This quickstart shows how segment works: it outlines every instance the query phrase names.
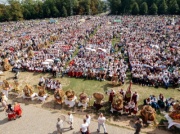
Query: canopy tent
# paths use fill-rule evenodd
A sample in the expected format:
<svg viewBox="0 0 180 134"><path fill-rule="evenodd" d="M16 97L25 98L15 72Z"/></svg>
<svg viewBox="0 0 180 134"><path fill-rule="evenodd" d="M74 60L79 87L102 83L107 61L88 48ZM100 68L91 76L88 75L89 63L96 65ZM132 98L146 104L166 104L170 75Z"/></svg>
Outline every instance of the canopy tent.
<svg viewBox="0 0 180 134"><path fill-rule="evenodd" d="M49 21L49 23L56 23L58 21L56 20L51 18Z"/></svg>
<svg viewBox="0 0 180 134"><path fill-rule="evenodd" d="M50 63L48 62L42 62L42 65L48 65Z"/></svg>
<svg viewBox="0 0 180 134"><path fill-rule="evenodd" d="M91 48L86 47L87 50L91 51L96 52L96 50Z"/></svg>
<svg viewBox="0 0 180 134"><path fill-rule="evenodd" d="M107 53L107 50L106 49L98 48L98 50L100 50L106 53Z"/></svg>
<svg viewBox="0 0 180 134"><path fill-rule="evenodd" d="M81 19L78 21L82 22L85 22L85 19Z"/></svg>
<svg viewBox="0 0 180 134"><path fill-rule="evenodd" d="M61 59L57 58L53 61L55 62L59 62L60 60Z"/></svg>
<svg viewBox="0 0 180 134"><path fill-rule="evenodd" d="M119 20L114 20L114 22L119 23L123 22L122 21L118 19Z"/></svg>
<svg viewBox="0 0 180 134"><path fill-rule="evenodd" d="M44 61L46 62L53 62L55 61L51 59L47 59L47 60Z"/></svg>

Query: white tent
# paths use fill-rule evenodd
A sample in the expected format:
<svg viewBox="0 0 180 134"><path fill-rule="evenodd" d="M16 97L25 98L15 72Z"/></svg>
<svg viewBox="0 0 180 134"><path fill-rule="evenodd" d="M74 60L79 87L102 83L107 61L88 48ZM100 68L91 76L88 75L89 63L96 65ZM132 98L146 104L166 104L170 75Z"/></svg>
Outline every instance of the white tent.
<svg viewBox="0 0 180 134"><path fill-rule="evenodd" d="M50 63L48 62L42 62L42 65L48 65Z"/></svg>
<svg viewBox="0 0 180 134"><path fill-rule="evenodd" d="M50 59L46 59L45 62L54 62L54 60Z"/></svg>

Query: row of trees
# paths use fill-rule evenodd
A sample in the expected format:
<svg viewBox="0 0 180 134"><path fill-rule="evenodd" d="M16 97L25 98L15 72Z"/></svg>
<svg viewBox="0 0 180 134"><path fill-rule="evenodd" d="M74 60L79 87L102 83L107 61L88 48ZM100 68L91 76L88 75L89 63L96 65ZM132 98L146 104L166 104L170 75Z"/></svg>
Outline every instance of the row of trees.
<svg viewBox="0 0 180 134"><path fill-rule="evenodd" d="M111 13L112 14L129 14L138 15L138 14L142 15L151 14L149 15L164 14L180 14L180 0L108 0L110 5Z"/></svg>
<svg viewBox="0 0 180 134"><path fill-rule="evenodd" d="M20 0L22 1L16 0L9 0L7 5L3 4L0 4L0 21L11 21L11 20L15 21L25 19L37 19L55 17L66 17L72 15L87 15L91 14L94 15L103 12L105 9L106 11L107 6L105 3L100 0L45 0L44 2L41 0Z"/></svg>

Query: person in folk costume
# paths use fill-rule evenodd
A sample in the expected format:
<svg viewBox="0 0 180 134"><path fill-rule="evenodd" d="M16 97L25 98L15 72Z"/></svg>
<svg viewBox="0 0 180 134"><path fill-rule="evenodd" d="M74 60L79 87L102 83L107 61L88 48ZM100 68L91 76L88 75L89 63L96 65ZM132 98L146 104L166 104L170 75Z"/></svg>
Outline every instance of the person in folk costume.
<svg viewBox="0 0 180 134"><path fill-rule="evenodd" d="M138 110L138 105L136 104L133 110L133 114L136 115L139 109Z"/></svg>
<svg viewBox="0 0 180 134"><path fill-rule="evenodd" d="M129 103L131 99L132 93L131 88L132 82L130 82L130 84L125 94L125 99L124 99L126 103Z"/></svg>
<svg viewBox="0 0 180 134"><path fill-rule="evenodd" d="M150 98L149 97L145 99L144 100L144 105L151 105L152 102Z"/></svg>
<svg viewBox="0 0 180 134"><path fill-rule="evenodd" d="M132 114L130 113L134 112L134 109L136 105L135 104L133 100L131 100L125 107L126 114L127 113Z"/></svg>
<svg viewBox="0 0 180 134"><path fill-rule="evenodd" d="M15 102L14 107L14 111L18 117L21 117L22 115L22 108L21 108L19 103Z"/></svg>
<svg viewBox="0 0 180 134"><path fill-rule="evenodd" d="M136 105L139 99L139 96L137 92L135 92L132 96L132 100L133 100Z"/></svg>
<svg viewBox="0 0 180 134"><path fill-rule="evenodd" d="M1 98L0 99L3 107L4 107L3 111L6 110L7 106L8 107L7 103L8 99L4 93L1 93Z"/></svg>
<svg viewBox="0 0 180 134"><path fill-rule="evenodd" d="M165 106L165 96L164 98L163 94L160 94L158 97L158 104L160 108L164 108Z"/></svg>
<svg viewBox="0 0 180 134"><path fill-rule="evenodd" d="M115 92L112 88L109 95L109 102L112 103L113 99L114 95L115 97Z"/></svg>
<svg viewBox="0 0 180 134"><path fill-rule="evenodd" d="M125 92L122 88L120 91L120 94L122 94L124 100L125 96Z"/></svg>

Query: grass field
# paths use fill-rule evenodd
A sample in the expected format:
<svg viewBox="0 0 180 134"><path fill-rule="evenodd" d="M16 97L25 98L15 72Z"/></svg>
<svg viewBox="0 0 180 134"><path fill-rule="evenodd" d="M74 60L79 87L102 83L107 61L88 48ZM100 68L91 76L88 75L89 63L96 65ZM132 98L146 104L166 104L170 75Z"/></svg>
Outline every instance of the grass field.
<svg viewBox="0 0 180 134"><path fill-rule="evenodd" d="M110 81L103 81L91 80L87 80L80 78L71 78L67 77L61 78L56 78L54 79L58 79L61 81L63 88L65 91L70 89L74 90L77 96L82 92L84 91L86 93L90 96L95 92L100 92L104 94L109 89L113 89L116 91L123 89L126 91L129 85L129 80L130 76L129 72L127 75L128 77L124 85L121 85L113 86ZM153 95L157 96L161 93L166 97L164 98L172 97L178 100L180 100L180 92L179 90L170 88L167 90L163 88L158 88L143 86L132 84L132 88L131 89L133 92L136 91L139 93L139 103L137 104L141 105L143 104L143 100L151 95ZM20 88L22 89L25 83L29 83L29 84L34 86L35 88L38 83L41 76L47 77L51 77L53 75L49 74L30 73L28 72L21 72L20 75L19 82L21 83ZM5 72L5 76L1 76L1 80L6 79L7 79L11 82L13 82L13 79L14 73L9 72ZM106 94L105 96L105 101L109 100L108 99L108 97ZM53 92L48 92L51 94L53 94ZM37 89L34 90L37 91Z"/></svg>

